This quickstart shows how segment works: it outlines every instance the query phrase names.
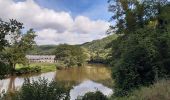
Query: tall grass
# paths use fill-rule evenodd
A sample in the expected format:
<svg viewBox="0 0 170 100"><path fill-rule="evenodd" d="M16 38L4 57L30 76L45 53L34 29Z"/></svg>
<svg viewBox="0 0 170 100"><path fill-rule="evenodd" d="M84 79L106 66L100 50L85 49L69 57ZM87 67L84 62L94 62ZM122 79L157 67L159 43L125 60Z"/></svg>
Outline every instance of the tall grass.
<svg viewBox="0 0 170 100"><path fill-rule="evenodd" d="M162 80L160 81L159 81L152 85L148 87L142 87L138 90L135 91L128 96L120 98L111 98L111 100L170 100L170 80Z"/></svg>

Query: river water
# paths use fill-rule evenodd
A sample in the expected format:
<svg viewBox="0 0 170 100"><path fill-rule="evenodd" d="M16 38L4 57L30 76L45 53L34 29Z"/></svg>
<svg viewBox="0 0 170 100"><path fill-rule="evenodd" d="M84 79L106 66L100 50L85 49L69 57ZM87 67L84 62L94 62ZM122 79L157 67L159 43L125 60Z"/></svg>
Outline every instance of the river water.
<svg viewBox="0 0 170 100"><path fill-rule="evenodd" d="M112 85L112 81L110 68L107 67L103 65L95 64L91 65L88 65L84 67L78 67L61 70L58 70L54 72L43 73L41 74L27 75L17 76L12 76L6 79L0 80L0 90L1 92L5 90L6 91L13 91L19 89L22 85L24 81L25 78L33 79L34 80L38 80L39 78L43 78L48 79L48 81L54 80L63 84L74 87L70 90L70 92L71 100L75 100L78 96L82 96L86 93L89 92L100 91L104 94L108 96L110 96L113 92L112 88L111 90Z"/></svg>

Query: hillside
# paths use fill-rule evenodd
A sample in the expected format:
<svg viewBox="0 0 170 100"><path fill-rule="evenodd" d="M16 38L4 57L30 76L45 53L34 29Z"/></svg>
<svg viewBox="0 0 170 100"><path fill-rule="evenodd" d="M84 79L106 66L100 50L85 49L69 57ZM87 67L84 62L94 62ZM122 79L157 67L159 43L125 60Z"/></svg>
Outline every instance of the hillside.
<svg viewBox="0 0 170 100"><path fill-rule="evenodd" d="M51 55L55 49L56 47L56 45L41 45L39 46L35 46L34 49L29 52L28 53L28 54L33 55Z"/></svg>
<svg viewBox="0 0 170 100"><path fill-rule="evenodd" d="M102 53L102 55L108 51L104 49L106 45L116 38L118 36L114 35L110 35L106 37L105 38L96 40L89 42L87 42L83 44L79 45L80 46L86 48L90 53L90 55L96 56L97 54L95 53L100 53L100 56ZM38 46L35 46L35 48L29 52L28 53L28 54L39 55L48 55L53 54L53 52L57 46L58 45L42 45Z"/></svg>
<svg viewBox="0 0 170 100"><path fill-rule="evenodd" d="M104 49L108 43L109 43L118 37L114 34L112 35L110 35L102 39L94 40L90 42L87 42L81 45L82 47L86 48L92 52L97 51L104 50Z"/></svg>

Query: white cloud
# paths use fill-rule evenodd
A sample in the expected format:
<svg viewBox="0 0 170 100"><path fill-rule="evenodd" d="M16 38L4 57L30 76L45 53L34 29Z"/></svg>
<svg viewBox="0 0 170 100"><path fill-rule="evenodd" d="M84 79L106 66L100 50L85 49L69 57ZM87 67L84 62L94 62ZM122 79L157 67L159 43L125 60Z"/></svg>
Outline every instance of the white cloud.
<svg viewBox="0 0 170 100"><path fill-rule="evenodd" d="M75 18L75 27L78 32L83 33L100 33L98 34L103 33L101 34L106 33L104 32L108 29L108 25L110 25L106 22L101 20L95 21L93 21L86 17L82 16L79 16Z"/></svg>
<svg viewBox="0 0 170 100"><path fill-rule="evenodd" d="M38 38L37 36L36 38L37 44L45 45L48 44L58 44L62 43L75 44L80 44L85 42L95 40L93 39L98 39L102 38L106 36L105 34L100 34L96 33L92 34L84 34L74 33L67 31L66 31L62 33L58 32L57 30L51 29L44 29L40 31L37 31Z"/></svg>
<svg viewBox="0 0 170 100"><path fill-rule="evenodd" d="M61 11L59 12L54 11L54 10L41 7L33 0L28 0L21 2L15 2L12 0L0 0L0 18L7 20L7 19L12 18L16 19L19 21L24 23L25 27L29 28L33 28L38 31L37 32L37 36L36 40L38 44L52 44L67 43L74 44L86 42L95 39L100 38L105 36L105 31L108 29L109 23L101 20L94 21L89 19L88 17L83 16L79 16L75 17L75 19L69 14L71 13Z"/></svg>

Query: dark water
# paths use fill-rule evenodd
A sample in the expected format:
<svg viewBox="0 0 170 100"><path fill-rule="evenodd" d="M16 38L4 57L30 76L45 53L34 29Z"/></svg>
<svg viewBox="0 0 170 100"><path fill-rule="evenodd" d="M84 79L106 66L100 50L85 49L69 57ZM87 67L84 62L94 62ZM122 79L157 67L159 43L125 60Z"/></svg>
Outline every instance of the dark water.
<svg viewBox="0 0 170 100"><path fill-rule="evenodd" d="M111 88L108 88L112 86L111 72L109 68L105 66L101 65L88 65L84 67L69 68L71 69L62 70L58 70L55 72L50 72L37 75L24 75L19 77L15 77L15 76L2 80L0 80L0 91L4 91L2 90L9 91L13 91L20 88L22 85L24 81L24 78L28 78L32 79L37 80L41 77L43 77L49 80L49 81L54 80L61 83L69 86L73 86L73 87L70 91L71 100L76 100L74 99L78 97L76 96L82 96L86 93L88 92L92 92L97 90L108 96L110 96L113 92Z"/></svg>

